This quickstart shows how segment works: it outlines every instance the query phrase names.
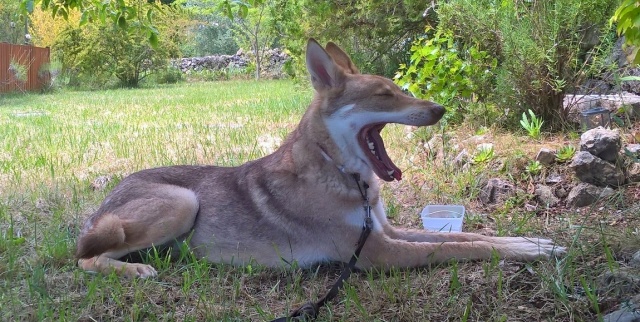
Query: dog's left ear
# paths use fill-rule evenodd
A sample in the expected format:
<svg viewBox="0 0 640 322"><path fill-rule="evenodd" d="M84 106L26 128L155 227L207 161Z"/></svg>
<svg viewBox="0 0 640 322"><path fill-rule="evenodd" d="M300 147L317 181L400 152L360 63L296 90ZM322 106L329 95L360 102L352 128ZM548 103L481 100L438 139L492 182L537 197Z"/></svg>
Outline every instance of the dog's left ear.
<svg viewBox="0 0 640 322"><path fill-rule="evenodd" d="M352 74L359 74L359 70L353 63L350 58L339 46L332 42L328 42L326 46L326 50L336 63L345 70L345 72Z"/></svg>

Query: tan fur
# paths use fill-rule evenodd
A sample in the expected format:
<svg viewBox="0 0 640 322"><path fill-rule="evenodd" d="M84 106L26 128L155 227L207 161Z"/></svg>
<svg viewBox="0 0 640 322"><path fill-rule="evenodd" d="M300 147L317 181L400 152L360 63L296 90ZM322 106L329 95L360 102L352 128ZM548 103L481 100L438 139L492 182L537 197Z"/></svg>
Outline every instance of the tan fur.
<svg viewBox="0 0 640 322"><path fill-rule="evenodd" d="M364 217L358 184L369 183L368 195L372 206L373 230L360 256L358 267L415 267L446 261L453 258L464 260L488 259L494 254L506 258L527 261L564 253L564 248L555 246L551 240L520 237L491 237L467 233L439 233L422 230L398 228L389 225L379 193L378 178L387 181L402 179L400 171L387 156L379 133L382 124L395 123L417 126L433 125L442 117L444 110L440 105L406 96L391 80L377 76L360 74L347 55L336 45L330 42L325 49L311 39L307 47L307 65L316 94L298 126L273 154L237 167L193 166L177 166L144 170L131 175L120 182L86 223L78 239L78 264L82 269L106 273L114 270L125 276L147 277L156 275L155 269L149 265L121 262L119 258L131 252L189 238L189 242L196 255L211 261L242 265L250 261L273 267L286 266L294 262L302 266L324 261L349 261L361 230ZM356 183L352 174L358 174L361 180ZM371 145L376 152L369 152Z"/></svg>

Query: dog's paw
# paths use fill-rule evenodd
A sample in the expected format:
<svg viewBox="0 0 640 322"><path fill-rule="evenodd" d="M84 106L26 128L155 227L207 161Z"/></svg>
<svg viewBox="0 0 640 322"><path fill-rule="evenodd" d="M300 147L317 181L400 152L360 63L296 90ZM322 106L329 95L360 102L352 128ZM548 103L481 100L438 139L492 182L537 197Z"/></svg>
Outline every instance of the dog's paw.
<svg viewBox="0 0 640 322"><path fill-rule="evenodd" d="M527 261L532 261L544 259L548 259L552 257L561 257L565 255L568 250L564 247L556 245L552 240L537 238L520 237L520 240L516 243L511 244L510 254L506 256L515 259Z"/></svg>
<svg viewBox="0 0 640 322"><path fill-rule="evenodd" d="M122 275L132 278L143 278L153 277L157 276L157 271L152 266L144 264L134 263L128 263L122 267Z"/></svg>

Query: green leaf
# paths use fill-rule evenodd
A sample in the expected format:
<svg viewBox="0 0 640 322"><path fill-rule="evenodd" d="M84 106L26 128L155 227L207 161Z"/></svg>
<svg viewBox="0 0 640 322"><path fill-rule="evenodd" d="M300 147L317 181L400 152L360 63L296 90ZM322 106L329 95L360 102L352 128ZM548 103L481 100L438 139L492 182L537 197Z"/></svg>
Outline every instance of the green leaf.
<svg viewBox="0 0 640 322"><path fill-rule="evenodd" d="M127 29L127 22L126 18L122 15L120 15L117 19L117 23L119 27L123 29Z"/></svg>
<svg viewBox="0 0 640 322"><path fill-rule="evenodd" d="M248 7L245 5L240 5L239 8L239 16L244 19L245 18L247 17L248 13Z"/></svg>
<svg viewBox="0 0 640 322"><path fill-rule="evenodd" d="M84 26L89 20L89 15L88 11L86 11L82 13L81 18L79 24L80 26Z"/></svg>
<svg viewBox="0 0 640 322"><path fill-rule="evenodd" d="M640 76L625 76L620 78L620 81L640 81Z"/></svg>
<svg viewBox="0 0 640 322"><path fill-rule="evenodd" d="M34 5L34 0L26 0L26 9L28 13L33 13Z"/></svg>
<svg viewBox="0 0 640 322"><path fill-rule="evenodd" d="M152 47L157 48L158 44L158 36L156 32L150 31L149 37L149 41Z"/></svg>

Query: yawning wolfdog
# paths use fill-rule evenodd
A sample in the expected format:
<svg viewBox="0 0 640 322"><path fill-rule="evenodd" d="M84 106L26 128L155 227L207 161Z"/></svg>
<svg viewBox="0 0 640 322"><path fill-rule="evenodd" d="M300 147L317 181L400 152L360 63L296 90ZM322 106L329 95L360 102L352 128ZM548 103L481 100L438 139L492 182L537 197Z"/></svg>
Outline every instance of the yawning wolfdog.
<svg viewBox="0 0 640 322"><path fill-rule="evenodd" d="M82 269L107 273L114 270L125 276L149 277L157 274L153 267L144 264L123 262L118 259L131 252L187 239L195 254L210 261L241 265L252 261L272 267L294 262L303 267L326 261L349 261L363 226L364 216L362 190L367 184L373 228L356 265L361 268L418 267L451 259L468 260L488 259L494 253L504 258L528 261L564 253L565 249L546 239L515 237L491 237L469 233L444 233L392 227L387 220L376 177L386 181L401 180L401 171L388 157L380 133L387 123L396 123L417 126L434 125L446 111L438 104L408 96L390 80L379 76L361 74L344 51L332 42L324 48L311 38L307 43L306 63L315 92L313 100L296 128L273 154L237 167L195 166L175 166L143 170L132 174L120 182L85 224L77 242L78 264Z"/></svg>

